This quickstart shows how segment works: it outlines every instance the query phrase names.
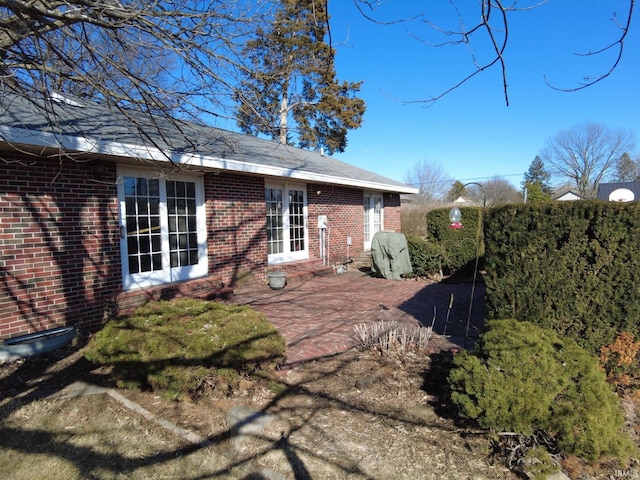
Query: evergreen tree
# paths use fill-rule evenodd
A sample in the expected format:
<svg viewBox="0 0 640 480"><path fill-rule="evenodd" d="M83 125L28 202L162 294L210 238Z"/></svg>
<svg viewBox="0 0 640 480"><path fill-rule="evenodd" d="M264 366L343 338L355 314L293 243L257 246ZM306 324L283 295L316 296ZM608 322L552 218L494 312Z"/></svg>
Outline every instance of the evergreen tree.
<svg viewBox="0 0 640 480"><path fill-rule="evenodd" d="M456 180L452 185L448 192L446 197L448 201L453 202L460 197L464 197L467 193L466 189L464 185L460 180Z"/></svg>
<svg viewBox="0 0 640 480"><path fill-rule="evenodd" d="M632 160L629 154L625 152L618 161L616 165L616 172L613 180L620 182L633 181L640 181L640 159Z"/></svg>
<svg viewBox="0 0 640 480"><path fill-rule="evenodd" d="M551 177L550 173L546 171L544 163L540 157L536 156L532 162L528 170L524 175L524 180L522 183L522 188L523 196L526 189L527 195L527 201L534 202L550 200L553 192L552 188L548 183Z"/></svg>
<svg viewBox="0 0 640 480"><path fill-rule="evenodd" d="M328 32L328 17L324 3L311 0L281 0L281 8L275 15L272 23L265 28L258 28L255 37L247 43L244 52L250 63L236 97L238 104L236 119L242 131L256 136L262 134L270 136L283 144L297 143L302 148L325 149L329 155L344 151L347 143L347 131L360 127L365 109L365 102L354 95L360 90L361 82L338 82L334 66L335 50L323 40Z"/></svg>

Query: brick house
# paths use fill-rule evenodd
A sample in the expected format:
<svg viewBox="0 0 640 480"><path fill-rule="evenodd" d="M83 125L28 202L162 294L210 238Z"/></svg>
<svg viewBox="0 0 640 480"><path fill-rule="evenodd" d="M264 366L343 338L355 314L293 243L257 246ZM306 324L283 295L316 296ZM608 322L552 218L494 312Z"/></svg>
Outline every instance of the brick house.
<svg viewBox="0 0 640 480"><path fill-rule="evenodd" d="M369 249L373 233L381 230L400 231L400 193L416 193L413 188L320 154L202 125L127 117L130 112L109 110L103 105L57 96L34 100L3 94L0 107L0 339L71 324L90 329L99 326L106 316L152 299L182 294L207 296L212 289L264 282L268 270L333 265Z"/></svg>

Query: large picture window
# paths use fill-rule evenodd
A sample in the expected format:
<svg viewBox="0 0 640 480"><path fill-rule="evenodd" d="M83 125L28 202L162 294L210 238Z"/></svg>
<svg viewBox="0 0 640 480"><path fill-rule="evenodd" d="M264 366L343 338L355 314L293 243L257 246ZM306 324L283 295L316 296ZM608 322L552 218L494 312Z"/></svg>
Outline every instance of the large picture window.
<svg viewBox="0 0 640 480"><path fill-rule="evenodd" d="M121 169L119 173L118 191L120 207L121 229L121 248L124 290L207 276L206 233L206 223L204 205L203 183L201 178L180 175L160 178L150 173Z"/></svg>
<svg viewBox="0 0 640 480"><path fill-rule="evenodd" d="M307 218L306 193L305 189L301 187L267 186L265 190L265 196L267 215L267 240L268 260L270 264L289 261L308 259L308 247L306 222Z"/></svg>

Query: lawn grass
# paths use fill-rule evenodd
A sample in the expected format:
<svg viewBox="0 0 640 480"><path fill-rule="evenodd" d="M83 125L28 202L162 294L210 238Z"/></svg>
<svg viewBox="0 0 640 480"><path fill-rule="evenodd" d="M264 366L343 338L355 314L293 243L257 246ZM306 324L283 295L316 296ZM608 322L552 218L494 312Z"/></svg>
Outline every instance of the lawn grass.
<svg viewBox="0 0 640 480"><path fill-rule="evenodd" d="M195 396L207 386L226 385L231 389L240 378L273 366L283 358L286 349L284 340L274 327L261 314L246 306L227 305L209 301L190 299L178 299L169 301L153 301L138 308L131 315L121 316L111 320L90 340L85 357L92 362L113 367L112 374L120 388L148 388L160 391L167 397L176 398L186 395Z"/></svg>

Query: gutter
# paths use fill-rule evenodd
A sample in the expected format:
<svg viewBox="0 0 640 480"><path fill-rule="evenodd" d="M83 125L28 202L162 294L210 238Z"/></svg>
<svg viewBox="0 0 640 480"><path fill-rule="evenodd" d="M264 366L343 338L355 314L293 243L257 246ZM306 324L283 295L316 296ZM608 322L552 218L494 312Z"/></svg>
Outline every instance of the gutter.
<svg viewBox="0 0 640 480"><path fill-rule="evenodd" d="M99 154L128 158L156 161L213 170L220 170L286 178L318 183L342 185L380 191L408 194L418 193L418 189L405 185L399 185L340 177L319 173L302 171L297 168L286 168L229 159L213 156L190 154L180 154L176 152L166 152L158 148L103 140L95 140L90 138L44 132L12 127L0 126L0 137L7 143L60 149L77 152Z"/></svg>

